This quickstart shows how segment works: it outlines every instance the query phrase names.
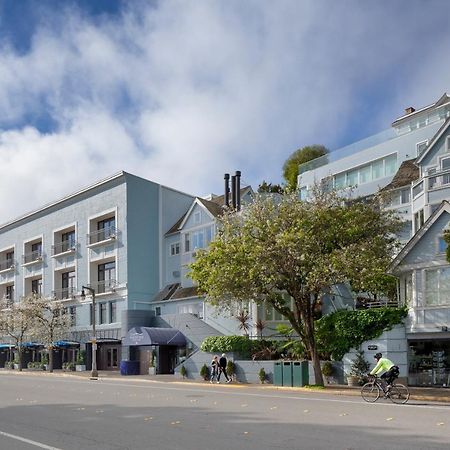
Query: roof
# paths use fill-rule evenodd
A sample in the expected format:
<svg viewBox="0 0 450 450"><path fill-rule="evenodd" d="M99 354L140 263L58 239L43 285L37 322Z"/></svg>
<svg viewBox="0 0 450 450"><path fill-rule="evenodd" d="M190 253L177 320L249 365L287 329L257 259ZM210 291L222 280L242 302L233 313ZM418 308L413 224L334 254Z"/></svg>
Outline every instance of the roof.
<svg viewBox="0 0 450 450"><path fill-rule="evenodd" d="M182 346L186 346L186 338L179 330L172 328L142 327L135 327L128 331L127 335L122 340L122 345L129 346L136 346L161 345Z"/></svg>
<svg viewBox="0 0 450 450"><path fill-rule="evenodd" d="M195 297L199 296L198 287L184 287L186 288L180 287L179 283L175 284L171 284L166 286L153 298L152 302L159 302L173 300L178 300L182 299Z"/></svg>
<svg viewBox="0 0 450 450"><path fill-rule="evenodd" d="M410 159L412 160L403 161L394 177L391 182L380 190L382 192L389 191L394 189L398 189L403 187L408 186L413 182L417 180L420 176L419 168L415 163L415 159Z"/></svg>
<svg viewBox="0 0 450 450"><path fill-rule="evenodd" d="M402 122L406 121L419 114L447 103L450 101L450 97L445 92L435 103L431 104L420 109L414 111L408 114L406 114L396 119L395 120L392 124L392 126L396 126L400 124Z"/></svg>
<svg viewBox="0 0 450 450"><path fill-rule="evenodd" d="M437 142L449 127L450 123L450 117L445 120L445 121L433 137L429 143L425 151L417 158L416 163L416 164L420 164L421 162L427 154L429 154L431 150Z"/></svg>
<svg viewBox="0 0 450 450"><path fill-rule="evenodd" d="M398 254L391 263L388 269L388 273L394 273L402 261L410 252L414 247L423 237L440 216L445 212L450 213L450 203L444 200L441 204L433 213L427 220L424 224L414 235L407 243Z"/></svg>
<svg viewBox="0 0 450 450"><path fill-rule="evenodd" d="M209 200L200 197L196 197L193 202L188 209L177 221L166 233L166 236L178 232L183 226L185 221L193 208L195 204L200 204L214 217L219 217L223 214L224 210L224 195L222 195L213 197ZM247 186L240 189L240 193L241 197L242 197L249 192L253 192L251 186Z"/></svg>

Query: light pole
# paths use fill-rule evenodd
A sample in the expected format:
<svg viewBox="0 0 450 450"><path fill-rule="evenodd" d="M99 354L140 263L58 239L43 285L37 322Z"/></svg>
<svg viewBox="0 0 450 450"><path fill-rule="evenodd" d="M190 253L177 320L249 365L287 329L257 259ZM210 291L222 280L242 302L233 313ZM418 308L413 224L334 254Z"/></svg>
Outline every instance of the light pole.
<svg viewBox="0 0 450 450"><path fill-rule="evenodd" d="M95 295L95 291L93 288L86 286L82 286L81 299L85 299L86 296L84 290L88 290L92 296L92 329L93 333L92 342L92 359L91 378L98 379L97 362L97 352L96 329L96 310Z"/></svg>

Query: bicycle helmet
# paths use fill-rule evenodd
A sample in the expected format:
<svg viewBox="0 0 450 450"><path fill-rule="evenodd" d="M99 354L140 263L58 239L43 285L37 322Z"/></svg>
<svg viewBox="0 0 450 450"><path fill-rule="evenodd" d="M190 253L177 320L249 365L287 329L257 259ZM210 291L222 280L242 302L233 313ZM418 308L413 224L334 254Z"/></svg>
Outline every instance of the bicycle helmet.
<svg viewBox="0 0 450 450"><path fill-rule="evenodd" d="M378 359L382 358L382 353L379 352L375 354L374 357L374 358L378 360Z"/></svg>

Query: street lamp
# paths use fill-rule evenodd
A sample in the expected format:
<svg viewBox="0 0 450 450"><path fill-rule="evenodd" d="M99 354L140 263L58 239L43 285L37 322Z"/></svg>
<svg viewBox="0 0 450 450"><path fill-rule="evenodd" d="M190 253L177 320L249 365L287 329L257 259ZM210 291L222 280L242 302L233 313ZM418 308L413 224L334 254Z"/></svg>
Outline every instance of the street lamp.
<svg viewBox="0 0 450 450"><path fill-rule="evenodd" d="M86 296L84 291L87 290L91 293L92 297L92 323L93 321L92 328L93 333L92 342L92 363L91 378L98 379L97 362L97 352L96 329L96 310L95 295L95 291L93 288L86 286L82 286L81 297L84 300Z"/></svg>

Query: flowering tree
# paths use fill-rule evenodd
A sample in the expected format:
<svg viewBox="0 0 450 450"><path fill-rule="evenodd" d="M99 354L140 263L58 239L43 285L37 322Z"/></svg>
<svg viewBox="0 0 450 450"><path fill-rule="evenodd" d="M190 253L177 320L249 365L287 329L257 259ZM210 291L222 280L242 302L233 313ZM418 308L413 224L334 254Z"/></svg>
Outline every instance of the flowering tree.
<svg viewBox="0 0 450 450"><path fill-rule="evenodd" d="M271 306L288 320L310 354L314 367L316 384L324 385L316 343L314 324L315 314L324 294L330 292L330 287L339 283L350 283L357 291L372 286L374 280L384 272L396 247L396 240L392 234L399 229L399 222L388 212L382 210L376 202L346 202L335 193L316 192L308 202L302 201L294 194L275 197L258 197L239 214L227 213L222 218L221 229L207 251L197 252L196 260L191 266L191 276L198 284L199 290L207 295L208 301L219 306L230 306L236 301L250 300Z"/></svg>
<svg viewBox="0 0 450 450"><path fill-rule="evenodd" d="M62 302L54 299L50 299L38 296L34 296L31 300L35 314L35 319L33 323L32 331L34 338L46 346L49 352L49 365L48 370L53 373L53 346L55 341L66 337L71 325L71 318Z"/></svg>
<svg viewBox="0 0 450 450"><path fill-rule="evenodd" d="M11 302L7 300L0 300L0 332L12 339L17 350L19 366L19 370L22 371L23 347L24 342L29 339L36 319L36 310L33 302L34 296L29 296L18 302Z"/></svg>

